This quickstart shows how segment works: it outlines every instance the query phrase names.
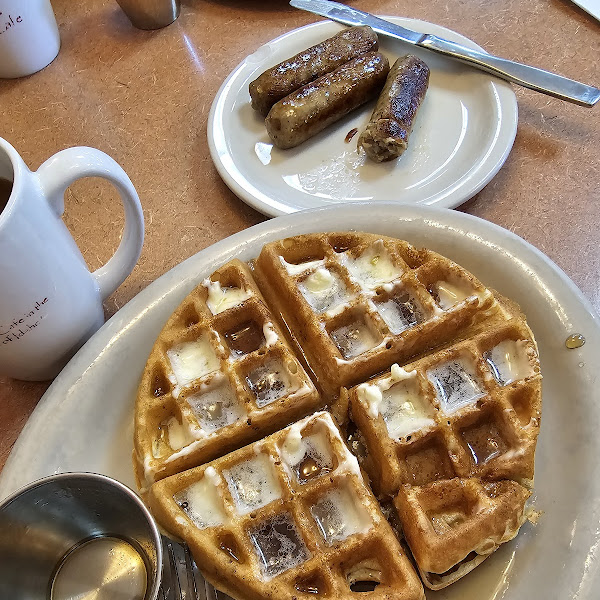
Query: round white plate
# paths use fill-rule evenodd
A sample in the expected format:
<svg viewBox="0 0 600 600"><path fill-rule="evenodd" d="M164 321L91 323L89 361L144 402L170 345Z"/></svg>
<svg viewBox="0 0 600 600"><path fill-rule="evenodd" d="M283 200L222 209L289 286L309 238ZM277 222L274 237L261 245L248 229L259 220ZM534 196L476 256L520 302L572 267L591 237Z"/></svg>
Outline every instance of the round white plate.
<svg viewBox="0 0 600 600"><path fill-rule="evenodd" d="M429 89L417 118L407 151L396 161L377 164L356 152L358 134L347 144L344 137L354 128L363 129L370 117L375 101L362 107L300 146L290 150L279 150L270 143L262 117L251 108L248 86L263 71L300 51L337 33L343 27L330 21L322 21L290 32L266 44L244 60L223 83L212 105L208 123L208 139L211 156L222 178L235 194L262 213L275 216L334 203L362 201L378 202L391 201L413 204L424 204L452 208L464 202L483 188L498 171L506 159L514 141L517 127L517 102L513 92L507 83L442 56L380 35L380 49L392 62L401 55L412 53L426 61L431 70ZM474 42L450 30L427 22L397 17L385 17L395 23L420 32L429 32L480 50Z"/></svg>
<svg viewBox="0 0 600 600"><path fill-rule="evenodd" d="M540 252L515 235L488 222L452 210L381 204L376 213L368 203L303 212L265 222L224 240L188 259L149 286L118 312L76 355L48 390L24 428L0 477L0 499L24 484L48 474L74 470L93 471L112 476L133 487L134 481L131 463L134 400L139 378L155 339L171 312L198 282L231 258L251 259L267 241L311 231L357 229L399 237L432 248L462 264L487 284L520 303L538 340L544 381L542 429L537 450L535 507L544 511L537 526L526 524L516 539L506 544L466 578L442 592L430 595L434 599L511 600L534 598L590 600L600 598L600 390L596 382L600 354L600 326L592 308L565 274ZM564 341L573 332L583 332L588 342L579 350L567 350Z"/></svg>

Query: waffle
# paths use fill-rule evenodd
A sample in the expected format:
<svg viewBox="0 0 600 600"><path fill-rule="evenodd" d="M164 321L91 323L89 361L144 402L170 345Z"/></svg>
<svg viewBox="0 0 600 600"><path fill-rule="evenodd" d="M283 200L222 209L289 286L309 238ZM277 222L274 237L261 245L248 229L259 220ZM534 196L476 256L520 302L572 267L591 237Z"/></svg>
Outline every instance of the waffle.
<svg viewBox="0 0 600 600"><path fill-rule="evenodd" d="M161 480L149 489L149 506L162 526L188 543L206 578L219 589L234 597L248 600L306 598L316 595L339 598L351 598L360 590L370 590L369 598L408 600L424 599L423 588L415 571L362 476L356 458L350 453L329 413L320 412L262 440L205 465Z"/></svg>
<svg viewBox="0 0 600 600"><path fill-rule="evenodd" d="M459 477L478 477L492 480L511 479L530 487L533 483L535 450L541 415L541 378L535 343L530 330L518 315L499 324L490 331L483 332L401 367L395 363L387 373L351 389L348 394L351 418L358 429L366 451L363 456L363 465L369 474L374 489L381 495L394 495L403 483L419 486L438 480Z"/></svg>
<svg viewBox="0 0 600 600"><path fill-rule="evenodd" d="M209 581L235 598L298 598L308 593L346 597L370 580L377 597L422 598L422 587L404 552L410 550L425 586L438 590L460 579L519 531L534 475L534 457L541 416L541 376L535 340L518 306L445 257L426 249L418 250L405 241L358 232L306 234L268 243L249 265L234 260L215 272L184 300L160 334L144 371L136 402L134 462L139 483L155 517L170 534L187 540ZM370 529L354 529L346 539L329 539L326 529L332 517L318 513L323 504L342 508L353 523L371 523ZM273 543L294 558L290 563L271 555ZM235 466L250 461L246 470Z"/></svg>
<svg viewBox="0 0 600 600"><path fill-rule="evenodd" d="M394 495L400 524L426 587L441 589L467 574L503 543L513 538L524 521L524 505L533 484L535 450L541 417L541 378L535 341L522 317L505 309L502 323L494 319L486 323L486 330L402 367L395 363L389 371L342 394L347 399L354 430L351 444L360 449L361 463L369 474L372 488L382 495Z"/></svg>
<svg viewBox="0 0 600 600"><path fill-rule="evenodd" d="M313 383L291 351L254 281L248 265L233 259L194 289L184 300L166 324L153 347L142 377L136 402L134 437L134 464L138 483L143 489L156 480L198 465L262 437L319 408L322 403Z"/></svg>
<svg viewBox="0 0 600 600"><path fill-rule="evenodd" d="M341 387L349 387L389 367L394 362L403 363L412 356L427 352L430 348L468 334L475 322L497 312L498 306L493 294L468 272L449 260L429 250L417 250L404 241L361 233L310 234L273 242L264 246L254 266L256 278L269 304L281 315L295 342L295 349L304 357L307 366L328 402L336 400Z"/></svg>
<svg viewBox="0 0 600 600"><path fill-rule="evenodd" d="M423 486L402 486L395 502L403 531L419 569L422 579L427 587L436 590L447 586L464 576L484 560L503 543L515 537L525 519L524 512L525 503L531 492L516 482L507 480L487 482L475 478L455 479L437 481Z"/></svg>

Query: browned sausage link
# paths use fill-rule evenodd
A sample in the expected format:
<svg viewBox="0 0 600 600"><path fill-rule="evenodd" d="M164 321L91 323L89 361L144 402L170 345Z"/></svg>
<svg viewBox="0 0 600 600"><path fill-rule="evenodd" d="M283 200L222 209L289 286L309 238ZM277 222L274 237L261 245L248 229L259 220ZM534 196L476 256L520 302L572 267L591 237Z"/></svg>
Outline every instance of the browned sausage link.
<svg viewBox="0 0 600 600"><path fill-rule="evenodd" d="M369 158L377 162L389 161L401 155L406 149L416 115L427 90L430 71L426 64L418 58L412 55L408 55L398 59L391 68L385 85L367 127L358 139L358 146L364 149Z"/></svg>
<svg viewBox="0 0 600 600"><path fill-rule="evenodd" d="M378 50L378 42L376 33L369 26L359 26L344 30L334 36L291 57L261 74L257 79L250 83L249 88L253 108L265 116L275 103L294 91L327 73L331 72L343 64L362 54Z"/></svg>
<svg viewBox="0 0 600 600"><path fill-rule="evenodd" d="M372 52L351 60L334 71L305 86L281 100L272 107L265 121L268 134L275 145L283 149L295 147L316 134L354 109L371 99L376 97L384 84L389 68L388 60L383 54Z"/></svg>

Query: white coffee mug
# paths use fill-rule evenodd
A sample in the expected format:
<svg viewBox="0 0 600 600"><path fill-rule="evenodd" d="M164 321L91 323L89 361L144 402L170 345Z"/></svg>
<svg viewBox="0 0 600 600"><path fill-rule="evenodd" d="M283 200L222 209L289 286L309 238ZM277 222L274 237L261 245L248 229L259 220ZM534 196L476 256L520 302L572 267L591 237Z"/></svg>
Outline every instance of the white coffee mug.
<svg viewBox="0 0 600 600"><path fill-rule="evenodd" d="M60 36L55 17L50 0L0 0L0 78L15 78L30 75L42 69L52 62L58 54L60 47Z"/></svg>
<svg viewBox="0 0 600 600"><path fill-rule="evenodd" d="M41 165L37 172L31 172L14 148L0 137L0 181L4 190L5 207L0 196L0 374L27 380L44 380L55 376L77 350L104 322L103 302L126 278L137 262L143 245L144 226L142 209L135 188L122 168L111 158L99 150L83 147L70 148L57 153ZM118 191L125 210L125 224L123 236L116 252L104 266L90 274L82 255L61 218L64 211L64 193L70 184L81 177L101 177L110 181Z"/></svg>

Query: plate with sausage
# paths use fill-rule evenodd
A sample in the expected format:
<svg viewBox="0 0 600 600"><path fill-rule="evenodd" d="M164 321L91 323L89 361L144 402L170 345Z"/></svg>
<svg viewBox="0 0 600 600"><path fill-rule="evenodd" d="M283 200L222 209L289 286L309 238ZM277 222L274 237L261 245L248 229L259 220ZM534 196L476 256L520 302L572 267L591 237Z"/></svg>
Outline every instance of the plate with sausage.
<svg viewBox="0 0 600 600"><path fill-rule="evenodd" d="M286 33L262 46L233 69L217 93L209 114L208 139L212 158L223 180L241 199L269 217L325 205L354 202L393 202L455 208L481 190L501 168L511 149L516 134L518 113L516 98L509 84L443 56L375 34L366 27L347 28L330 21L322 21ZM421 32L428 32L482 51L474 42L451 30L423 21L398 17L384 17L394 23Z"/></svg>

